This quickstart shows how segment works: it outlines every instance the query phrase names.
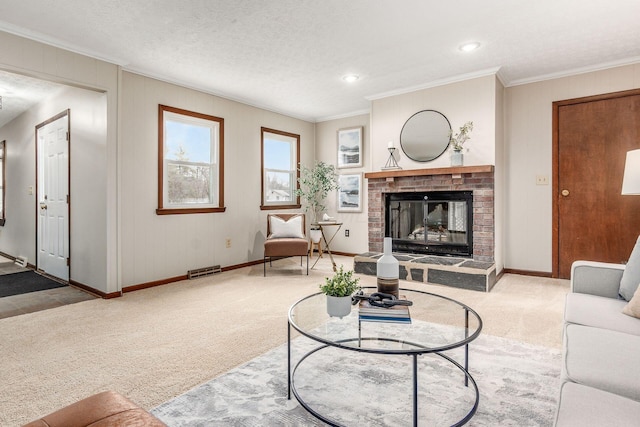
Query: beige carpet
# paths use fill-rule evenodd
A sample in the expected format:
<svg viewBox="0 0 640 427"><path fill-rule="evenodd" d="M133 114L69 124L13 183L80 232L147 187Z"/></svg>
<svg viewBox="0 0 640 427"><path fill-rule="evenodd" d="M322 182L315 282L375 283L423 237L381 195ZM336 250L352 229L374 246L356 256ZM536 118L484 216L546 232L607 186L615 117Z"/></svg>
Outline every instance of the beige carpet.
<svg viewBox="0 0 640 427"><path fill-rule="evenodd" d="M278 261L263 279L261 265L218 274L212 277L180 282L126 294L123 298L108 300L94 300L0 320L0 426L17 426L94 393L109 389L118 391L144 407L150 409L285 342L288 308L296 300L318 290L318 284L331 272L328 258L323 258L309 276L301 275L297 259ZM568 290L568 281L512 275L505 275L489 294L401 281L401 287L415 287L455 298L475 309L484 319L484 333L551 347L560 347L564 296ZM375 277L362 276L361 285L375 286ZM336 258L351 269L354 261L347 257Z"/></svg>

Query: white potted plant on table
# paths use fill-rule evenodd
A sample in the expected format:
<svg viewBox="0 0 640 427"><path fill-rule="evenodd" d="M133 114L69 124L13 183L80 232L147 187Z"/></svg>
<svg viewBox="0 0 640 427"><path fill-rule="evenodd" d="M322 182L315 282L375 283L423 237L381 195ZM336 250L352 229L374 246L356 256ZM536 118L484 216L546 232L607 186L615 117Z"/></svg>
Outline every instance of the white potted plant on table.
<svg viewBox="0 0 640 427"><path fill-rule="evenodd" d="M342 318L350 313L352 302L352 294L359 288L358 283L360 279L353 277L354 272L350 270L345 272L342 265L334 275L334 276L325 278L325 283L320 285L320 289L327 297L327 311L330 316Z"/></svg>

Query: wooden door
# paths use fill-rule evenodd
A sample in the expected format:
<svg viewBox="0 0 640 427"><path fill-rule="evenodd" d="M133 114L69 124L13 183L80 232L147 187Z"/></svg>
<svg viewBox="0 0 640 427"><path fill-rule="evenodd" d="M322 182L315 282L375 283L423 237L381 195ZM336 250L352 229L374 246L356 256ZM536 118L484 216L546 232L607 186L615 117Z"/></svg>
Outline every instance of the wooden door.
<svg viewBox="0 0 640 427"><path fill-rule="evenodd" d="M619 263L626 262L640 231L640 196L621 195L622 181L626 152L640 147L640 90L636 90L605 95L557 102L553 104L554 148L554 184L553 277L570 278L571 263L576 260L589 260Z"/></svg>

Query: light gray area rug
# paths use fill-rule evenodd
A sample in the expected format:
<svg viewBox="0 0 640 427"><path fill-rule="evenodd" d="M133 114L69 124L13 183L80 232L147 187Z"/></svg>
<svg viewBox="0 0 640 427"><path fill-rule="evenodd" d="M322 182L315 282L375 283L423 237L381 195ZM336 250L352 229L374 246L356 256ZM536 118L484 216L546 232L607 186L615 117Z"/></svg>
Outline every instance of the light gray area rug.
<svg viewBox="0 0 640 427"><path fill-rule="evenodd" d="M342 425L351 426L408 426L412 424L411 375L411 356L384 356L327 348L314 353L301 364L295 376L296 389L310 406ZM310 414L293 397L287 401L287 348L285 344L154 409L151 412L170 426L326 426ZM561 351L492 336L482 335L470 345L470 372L478 384L480 399L477 412L467 425L474 426L549 426L553 423L559 383ZM418 357L419 375L419 425L433 426L450 425L462 418L471 409L475 396L472 387L465 387L462 372L434 354ZM319 345L304 337L293 339L292 353L294 360ZM445 353L463 363L462 349Z"/></svg>

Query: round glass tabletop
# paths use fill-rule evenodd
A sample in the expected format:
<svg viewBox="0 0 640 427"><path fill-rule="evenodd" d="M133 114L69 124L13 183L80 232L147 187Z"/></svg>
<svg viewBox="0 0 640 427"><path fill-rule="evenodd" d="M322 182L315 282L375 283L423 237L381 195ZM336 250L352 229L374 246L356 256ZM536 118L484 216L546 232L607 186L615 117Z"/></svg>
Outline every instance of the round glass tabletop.
<svg viewBox="0 0 640 427"><path fill-rule="evenodd" d="M439 295L423 291L400 289L400 297L412 302L407 315L400 313L395 315L385 312L392 309L380 309L371 313L358 305L352 306L350 314L342 318L330 317L327 313L325 295L321 293L313 294L298 301L289 309L289 324L302 334L314 340L332 346L363 352L390 354L416 354L440 352L459 347L469 343L479 335L482 328L482 320L475 311L461 302ZM362 288L366 294L376 292L376 288Z"/></svg>

